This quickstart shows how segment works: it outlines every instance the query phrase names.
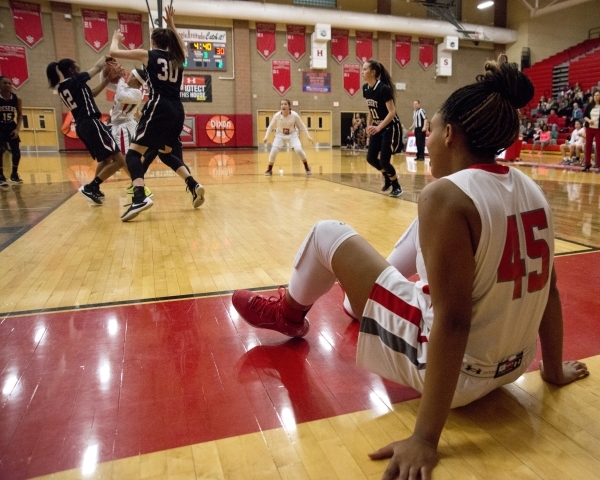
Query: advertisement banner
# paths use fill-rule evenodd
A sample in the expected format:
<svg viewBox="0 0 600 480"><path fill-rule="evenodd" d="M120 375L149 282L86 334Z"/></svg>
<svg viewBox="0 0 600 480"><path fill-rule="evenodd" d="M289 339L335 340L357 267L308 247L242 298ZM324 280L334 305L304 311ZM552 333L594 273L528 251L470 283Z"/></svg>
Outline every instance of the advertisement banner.
<svg viewBox="0 0 600 480"><path fill-rule="evenodd" d="M10 6L12 14L14 27L16 36L30 48L32 48L43 39L43 35L41 17L41 9L39 4L35 4L23 2L15 2L11 1Z"/></svg>
<svg viewBox="0 0 600 480"><path fill-rule="evenodd" d="M337 62L341 64L348 56L349 50L349 30L345 29L340 29L332 28L331 33L332 38L331 41L331 50L332 56Z"/></svg>
<svg viewBox="0 0 600 480"><path fill-rule="evenodd" d="M373 32L368 32L360 31L356 30L356 55L361 64L372 58L372 48Z"/></svg>
<svg viewBox="0 0 600 480"><path fill-rule="evenodd" d="M141 47L143 43L142 26L142 14L118 13L118 28L124 36L123 43L122 41L124 47L130 50L137 49Z"/></svg>
<svg viewBox="0 0 600 480"><path fill-rule="evenodd" d="M15 89L19 89L28 79L28 71L26 51L25 47L21 46L7 45L0 45L0 75L10 78L12 84Z"/></svg>
<svg viewBox="0 0 600 480"><path fill-rule="evenodd" d="M190 76L184 75L180 93L180 98L182 102L193 102L212 103L212 79L211 75Z"/></svg>
<svg viewBox="0 0 600 480"><path fill-rule="evenodd" d="M357 64L343 64L343 79L344 89L352 98L361 88L360 82L361 76L361 65Z"/></svg>
<svg viewBox="0 0 600 480"><path fill-rule="evenodd" d="M287 25L287 50L290 55L297 61L305 55L306 51L306 38L305 40L306 27L297 25Z"/></svg>
<svg viewBox="0 0 600 480"><path fill-rule="evenodd" d="M434 38L419 37L419 62L424 69L428 69L433 63L434 59Z"/></svg>
<svg viewBox="0 0 600 480"><path fill-rule="evenodd" d="M259 54L266 60L275 53L276 45L276 24L270 23L262 23L256 22L256 44Z"/></svg>
<svg viewBox="0 0 600 480"><path fill-rule="evenodd" d="M412 36L395 35L395 58L398 64L403 68L408 64L411 58L411 44Z"/></svg>
<svg viewBox="0 0 600 480"><path fill-rule="evenodd" d="M83 9L81 10L83 23L85 41L94 51L99 52L108 44L108 35L107 12L105 11Z"/></svg>
<svg viewBox="0 0 600 480"><path fill-rule="evenodd" d="M291 87L291 62L288 60L272 60L272 83L273 87L277 90L280 95L284 95Z"/></svg>
<svg viewBox="0 0 600 480"><path fill-rule="evenodd" d="M306 71L302 73L303 87L303 92L316 93L331 93L331 73L327 72L318 72Z"/></svg>

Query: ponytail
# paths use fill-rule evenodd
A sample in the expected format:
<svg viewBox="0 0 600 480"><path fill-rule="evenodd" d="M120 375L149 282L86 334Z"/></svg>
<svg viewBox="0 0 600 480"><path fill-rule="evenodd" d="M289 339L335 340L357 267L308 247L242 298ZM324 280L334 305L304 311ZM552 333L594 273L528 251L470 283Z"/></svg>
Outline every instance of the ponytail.
<svg viewBox="0 0 600 480"><path fill-rule="evenodd" d="M60 78L58 74L57 66L58 66L57 62L52 62L47 66L46 73L50 88L54 88L60 82Z"/></svg>
<svg viewBox="0 0 600 480"><path fill-rule="evenodd" d="M60 81L59 70L65 79L74 75L73 69L76 63L75 61L67 58L61 60L58 62L52 62L47 66L46 73L49 83L50 88L54 88Z"/></svg>
<svg viewBox="0 0 600 480"><path fill-rule="evenodd" d="M383 83L388 86L392 94L394 103L395 103L396 99L396 89L390 73L387 70L382 64L374 60L368 60L367 62L370 66L371 70L375 71L376 78Z"/></svg>
<svg viewBox="0 0 600 480"><path fill-rule="evenodd" d="M186 57L186 52L183 51L176 34L168 28L157 28L152 32L151 37L152 42L160 49L168 51L169 59L171 61L179 68L183 67Z"/></svg>

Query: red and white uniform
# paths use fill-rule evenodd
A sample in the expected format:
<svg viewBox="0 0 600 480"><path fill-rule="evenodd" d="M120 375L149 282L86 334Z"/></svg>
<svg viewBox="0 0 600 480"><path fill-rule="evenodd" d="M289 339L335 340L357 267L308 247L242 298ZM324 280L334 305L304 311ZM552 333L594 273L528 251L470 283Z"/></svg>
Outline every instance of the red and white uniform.
<svg viewBox="0 0 600 480"><path fill-rule="evenodd" d="M112 133L121 151L125 154L129 148L130 143L134 137L138 123L135 116L138 109L143 100L143 93L141 89L129 87L123 78L120 78L116 86L113 106L110 112Z"/></svg>
<svg viewBox="0 0 600 480"><path fill-rule="evenodd" d="M286 118L279 110L274 116L268 127L265 137L269 135L274 128L276 131L273 147L280 149L284 147L286 142L304 159L302 146L299 139L299 130L302 130L309 138L310 136L308 130L298 114L291 110Z"/></svg>
<svg viewBox="0 0 600 480"><path fill-rule="evenodd" d="M500 386L515 381L535 358L538 330L548 297L554 254L554 233L550 207L540 188L518 169L496 165L478 165L445 177L461 189L473 202L481 217L481 237L475 256L476 268L473 288L471 329L452 406L457 407L474 401ZM388 260L392 265L380 275L365 306L358 343L357 364L393 381L410 386L422 393L426 374L428 337L435 319L427 284L427 276L419 243L417 219L395 246L403 255L391 254ZM394 259L405 256L408 251L415 253L413 266L421 277L417 283L410 282L400 273L406 266L394 266Z"/></svg>

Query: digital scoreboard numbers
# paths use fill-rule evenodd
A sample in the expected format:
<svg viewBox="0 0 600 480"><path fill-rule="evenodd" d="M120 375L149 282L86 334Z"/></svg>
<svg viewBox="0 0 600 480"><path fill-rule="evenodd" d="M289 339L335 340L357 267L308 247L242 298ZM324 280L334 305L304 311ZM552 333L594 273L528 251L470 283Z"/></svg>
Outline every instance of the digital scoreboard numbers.
<svg viewBox="0 0 600 480"><path fill-rule="evenodd" d="M187 41L188 55L184 68L191 70L201 70L226 71L226 44L209 41Z"/></svg>

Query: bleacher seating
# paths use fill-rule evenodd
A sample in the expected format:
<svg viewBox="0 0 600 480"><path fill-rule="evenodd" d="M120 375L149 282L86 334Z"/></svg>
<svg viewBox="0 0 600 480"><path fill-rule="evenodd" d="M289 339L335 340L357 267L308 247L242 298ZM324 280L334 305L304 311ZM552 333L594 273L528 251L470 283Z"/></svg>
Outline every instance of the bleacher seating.
<svg viewBox="0 0 600 480"><path fill-rule="evenodd" d="M571 62L569 69L569 83L574 85L578 81L583 91L585 91L590 88L597 87L600 80L600 50L596 51Z"/></svg>

